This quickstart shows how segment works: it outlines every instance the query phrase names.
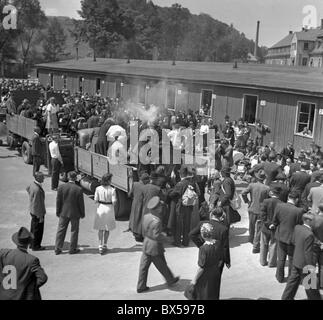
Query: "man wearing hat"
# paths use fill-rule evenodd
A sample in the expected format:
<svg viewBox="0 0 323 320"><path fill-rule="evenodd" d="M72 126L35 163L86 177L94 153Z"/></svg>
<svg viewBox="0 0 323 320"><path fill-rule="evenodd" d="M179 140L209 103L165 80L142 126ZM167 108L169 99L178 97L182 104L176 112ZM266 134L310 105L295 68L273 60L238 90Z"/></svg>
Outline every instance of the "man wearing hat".
<svg viewBox="0 0 323 320"><path fill-rule="evenodd" d="M144 186L143 190L144 194L143 203L143 214L146 214L148 211L147 205L150 200L151 199L155 196L157 196L164 200L161 188L158 183L159 176L158 175L156 172L152 172L150 176L150 182Z"/></svg>
<svg viewBox="0 0 323 320"><path fill-rule="evenodd" d="M29 212L32 218L31 223L31 228L30 230L34 236L34 238L32 242L31 247L33 251L41 251L46 249L40 245L43 237L44 227L44 221L46 212L45 201L45 193L43 189L42 185L44 181L44 174L41 172L36 172L34 176L35 179L34 182L29 185L26 190L29 196Z"/></svg>
<svg viewBox="0 0 323 320"><path fill-rule="evenodd" d="M287 256L289 261L289 271L288 275L290 276L292 270L293 256L294 252L293 235L295 226L302 223L302 218L304 211L302 208L298 208L297 206L299 199L299 193L294 191L289 194L287 203L277 203L274 213L273 222L269 229L276 230L275 235L277 242L277 256L278 258L277 263L276 278L279 283L284 283L284 272L285 264Z"/></svg>
<svg viewBox="0 0 323 320"><path fill-rule="evenodd" d="M37 171L38 173L42 162L42 151L43 153L42 143L40 137L41 130L39 127L35 127L34 130L34 134L32 138L32 147L33 167L33 174L34 176Z"/></svg>
<svg viewBox="0 0 323 320"><path fill-rule="evenodd" d="M291 162L294 162L295 152L294 147L293 149L293 144L290 142L289 141L287 145L281 152L281 156L282 154L283 161L282 165L285 166L288 158L291 159Z"/></svg>
<svg viewBox="0 0 323 320"><path fill-rule="evenodd" d="M154 197L147 203L147 208L149 211L143 218L143 231L144 237L143 250L139 270L139 275L137 287L137 292L142 293L148 291L147 282L148 273L151 263L153 263L157 269L163 276L166 280L168 286L171 286L175 284L179 281L179 277L175 277L167 265L164 253L165 251L163 242L166 242L167 238L162 232L162 218L161 220L162 210L161 201L159 197Z"/></svg>
<svg viewBox="0 0 323 320"><path fill-rule="evenodd" d="M4 249L0 250L0 300L41 300L39 288L47 282L47 276L40 264L39 259L29 254L27 250L33 239L33 235L26 228L22 228L12 236L12 241L17 245L17 249L12 250L8 249Z"/></svg>
<svg viewBox="0 0 323 320"><path fill-rule="evenodd" d="M133 198L130 216L129 221L129 230L131 230L137 242L143 242L142 221L143 211L144 195L145 185L149 184L150 178L147 173L142 173L140 177L140 182L134 182L133 187L128 196L133 197Z"/></svg>
<svg viewBox="0 0 323 320"><path fill-rule="evenodd" d="M266 176L263 170L259 170L255 175L257 181L253 183L250 183L248 187L243 191L241 195L245 203L248 204L249 222L249 242L253 244L253 253L255 254L260 252L260 246L261 224L260 218L261 212L261 205L263 201L269 197L269 193L270 187L264 184ZM248 194L250 194L250 201L248 198Z"/></svg>
<svg viewBox="0 0 323 320"><path fill-rule="evenodd" d="M298 194L300 195L302 194L307 184L310 182L311 178L309 174L307 172L307 164L306 162L302 162L300 171L293 173L290 180L290 190L293 191L300 193Z"/></svg>
<svg viewBox="0 0 323 320"><path fill-rule="evenodd" d="M279 194L278 195L280 200L284 202L287 202L288 199L289 189L286 183L285 183L287 179L286 175L284 173L280 172L276 177L274 181L270 184L270 188L279 188L280 190Z"/></svg>
<svg viewBox="0 0 323 320"><path fill-rule="evenodd" d="M306 285L305 290L308 300L321 300L321 297L319 289L317 289L317 283L305 278L310 270L306 270L303 268L311 268L315 269L315 258L314 249L315 237L312 231L312 223L314 219L314 215L310 213L307 213L302 216L303 225L296 225L294 231L293 240L295 247L293 258L291 273L288 279L286 287L282 296L282 300L293 300L297 292L299 286L303 281L305 281L304 285Z"/></svg>
<svg viewBox="0 0 323 320"><path fill-rule="evenodd" d="M65 238L68 226L71 222L71 234L70 247L69 254L76 254L81 251L77 248L78 244L79 224L80 219L85 219L85 214L84 195L81 188L75 184L77 177L76 172L69 172L68 175L69 182L65 184L60 186L57 192L56 209L56 214L59 219L58 229L56 237L55 254L58 255L62 253Z"/></svg>
<svg viewBox="0 0 323 320"><path fill-rule="evenodd" d="M264 200L261 204L261 213L260 217L262 224L260 243L260 263L263 267L267 265L271 268L277 267L277 243L275 237L274 231L269 229L273 219L275 210L277 204L283 202L278 198L281 192L281 188L277 184L277 186L270 186L269 196L270 198Z"/></svg>

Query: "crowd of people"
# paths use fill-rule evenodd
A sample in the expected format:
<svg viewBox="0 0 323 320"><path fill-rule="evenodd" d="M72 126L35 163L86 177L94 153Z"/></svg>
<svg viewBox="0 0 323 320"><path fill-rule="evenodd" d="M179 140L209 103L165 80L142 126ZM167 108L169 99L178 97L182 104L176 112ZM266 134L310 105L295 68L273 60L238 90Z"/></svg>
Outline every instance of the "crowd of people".
<svg viewBox="0 0 323 320"><path fill-rule="evenodd" d="M184 165L138 165L139 181L135 182L128 196L132 198L129 228L137 242L143 245L137 289L138 293L148 291L147 280L149 266L152 262L164 277L169 286L176 284L180 278L174 276L166 262L163 243L171 238L175 247L188 247L191 239L199 249L198 272L185 292L188 299L209 300L218 300L220 295L221 276L225 265L231 268L230 249L231 226L241 219L238 211L241 207L240 200L232 173L242 160L250 162L244 178L249 184L241 193L242 200L248 205L249 221L249 242L253 244L252 254L260 254L260 265L277 268L276 279L281 283L285 281L284 269L287 256L289 260L289 272L283 299L293 299L302 280L307 274L302 271L308 267L319 267L319 288L312 286L305 288L308 299L321 299L319 289L323 287L323 154L315 143L306 151L302 150L296 160L294 146L290 143L282 150L276 150L274 141L264 147L264 137L271 129L257 119L253 135L249 125L243 118L233 122L227 116L223 125L216 125L212 119L190 110L186 113L166 110L157 112L156 117L143 120L141 112L129 110L128 104L120 99L101 98L99 91L95 97L80 93L72 95L64 93L64 104L58 107L54 98L35 106L29 106L27 101L17 108L10 109L10 90L8 98L2 102L6 104L8 112L30 117L39 121L35 139L46 129L54 136L50 151L56 167L52 179L52 189L57 191L57 214L59 221L55 250L57 256L62 253L67 227L71 223L71 254L79 254L78 243L79 220L85 217L83 191L75 183L78 175L74 172L68 173L69 183L59 185L58 178L61 159L57 142L59 129L70 130L72 119L84 118L77 128L96 128L96 137L92 136L90 145L100 154L106 155L110 145L129 132L130 120L138 120L140 124L139 130L152 127L158 132L167 128L174 148L182 148L182 141L178 141L176 134L185 128L190 128L196 133L206 137L210 129L215 130L214 145L215 164L208 175L199 175L195 167ZM99 253L106 254L109 235L116 227L114 208L117 198L111 184L112 175L105 175L102 179L102 185L96 190L94 200L98 205L93 228L98 231ZM35 180L27 190L30 196L30 212L32 216L31 231L28 244L36 251L45 249L41 246L45 214L43 182L44 178L39 165L33 167ZM120 126L119 132L114 142L109 139L109 130L114 126ZM37 138L33 143L33 156L39 156L36 145ZM208 145L203 138L202 150L208 155ZM0 260L7 256L6 252L0 252ZM143 113L151 111L143 107ZM37 109L41 116L36 119Z"/></svg>

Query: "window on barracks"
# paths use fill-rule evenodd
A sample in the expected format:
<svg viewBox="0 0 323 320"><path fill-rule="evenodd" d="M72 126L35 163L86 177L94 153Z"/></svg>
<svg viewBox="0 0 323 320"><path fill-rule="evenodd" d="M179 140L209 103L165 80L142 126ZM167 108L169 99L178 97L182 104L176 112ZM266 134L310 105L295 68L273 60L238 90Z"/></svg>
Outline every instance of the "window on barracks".
<svg viewBox="0 0 323 320"><path fill-rule="evenodd" d="M258 98L257 96L245 95L244 98L244 119L250 124L254 124L256 121L257 112Z"/></svg>
<svg viewBox="0 0 323 320"><path fill-rule="evenodd" d="M65 75L63 75L63 89L66 90L67 88L67 76Z"/></svg>
<svg viewBox="0 0 323 320"><path fill-rule="evenodd" d="M209 90L202 90L201 107L201 113L205 116L211 116L212 108L212 99L213 91Z"/></svg>
<svg viewBox="0 0 323 320"><path fill-rule="evenodd" d="M83 86L83 84L84 80L83 77L79 77L79 92L83 93L83 88L84 90Z"/></svg>
<svg viewBox="0 0 323 320"><path fill-rule="evenodd" d="M167 90L167 108L173 110L175 110L176 106L175 104L176 102L176 88L174 87L168 87Z"/></svg>
<svg viewBox="0 0 323 320"><path fill-rule="evenodd" d="M146 103L146 85L143 85L143 84L139 86L139 103L144 104Z"/></svg>
<svg viewBox="0 0 323 320"><path fill-rule="evenodd" d="M100 91L101 89L101 80L102 79L98 78L96 80L96 92Z"/></svg>
<svg viewBox="0 0 323 320"><path fill-rule="evenodd" d="M301 134L305 136L309 136L312 137L313 135L314 126L315 112L315 104L306 103L301 101L298 105L298 110L297 121L296 132L297 134Z"/></svg>
<svg viewBox="0 0 323 320"><path fill-rule="evenodd" d="M53 89L54 85L54 74L52 73L50 73L50 87L52 87Z"/></svg>

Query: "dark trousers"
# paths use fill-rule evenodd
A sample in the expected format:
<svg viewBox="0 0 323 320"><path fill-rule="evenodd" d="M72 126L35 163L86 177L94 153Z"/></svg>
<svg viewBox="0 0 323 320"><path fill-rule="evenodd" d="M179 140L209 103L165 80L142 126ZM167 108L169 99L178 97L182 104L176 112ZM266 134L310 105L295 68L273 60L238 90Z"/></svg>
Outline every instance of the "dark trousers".
<svg viewBox="0 0 323 320"><path fill-rule="evenodd" d="M287 255L288 257L288 261L289 267L288 278L291 274L293 262L294 246L295 245L289 244L287 244L280 241L278 241L277 248L277 264L276 277L279 282L283 282L284 278L284 271Z"/></svg>
<svg viewBox="0 0 323 320"><path fill-rule="evenodd" d="M39 172L42 161L41 157L39 156L33 156L33 177L37 171L38 172Z"/></svg>
<svg viewBox="0 0 323 320"><path fill-rule="evenodd" d="M308 274L304 274L302 269L297 268L293 266L289 277L288 280L286 287L282 296L282 300L293 300L296 294L300 284L301 284L304 278ZM308 300L321 300L321 296L319 290L310 288L309 289L305 289Z"/></svg>
<svg viewBox="0 0 323 320"><path fill-rule="evenodd" d="M53 189L57 189L59 184L59 179L61 167L61 162L57 159L53 159L51 160L52 166L52 179L51 188Z"/></svg>
<svg viewBox="0 0 323 320"><path fill-rule="evenodd" d="M189 235L191 228L191 220L193 209L193 207L189 207L181 206L178 213L176 215L176 221L174 239L174 243L177 245L189 246Z"/></svg>
<svg viewBox="0 0 323 320"><path fill-rule="evenodd" d="M70 247L70 251L73 251L77 249L78 244L79 224L79 219L73 219L62 217L60 217L59 220L58 228L56 238L56 242L55 249L58 250L62 250L63 248L64 243L69 223L71 223L71 230Z"/></svg>
<svg viewBox="0 0 323 320"><path fill-rule="evenodd" d="M260 220L259 219L259 215L252 212L249 212L249 242L253 244L253 250L256 251L260 251L260 241L262 224Z"/></svg>
<svg viewBox="0 0 323 320"><path fill-rule="evenodd" d="M261 232L260 251L260 264L265 267L268 263L268 266L272 268L277 267L277 245L274 233L272 230L270 233Z"/></svg>
<svg viewBox="0 0 323 320"><path fill-rule="evenodd" d="M44 226L44 222L40 223L40 219L38 217L31 214L31 219L32 217L30 231L34 236L31 246L32 249L36 249L41 247L41 243L43 238Z"/></svg>
<svg viewBox="0 0 323 320"><path fill-rule="evenodd" d="M104 139L99 139L96 144L96 151L97 153L102 155L107 156L108 144L108 143L106 139L102 140Z"/></svg>
<svg viewBox="0 0 323 320"><path fill-rule="evenodd" d="M139 277L137 286L137 290L143 289L147 287L147 280L149 268L152 262L154 264L157 269L162 275L165 279L168 284L171 284L174 280L174 276L167 264L165 257L165 255L163 254L156 256L152 256L148 255L145 253L143 253L141 258L139 270Z"/></svg>

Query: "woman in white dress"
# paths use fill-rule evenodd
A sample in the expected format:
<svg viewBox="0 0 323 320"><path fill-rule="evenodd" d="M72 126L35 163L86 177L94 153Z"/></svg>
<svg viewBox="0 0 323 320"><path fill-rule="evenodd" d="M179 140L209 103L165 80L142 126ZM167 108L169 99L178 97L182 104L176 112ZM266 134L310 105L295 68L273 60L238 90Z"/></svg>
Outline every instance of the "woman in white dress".
<svg viewBox="0 0 323 320"><path fill-rule="evenodd" d="M116 228L116 225L114 209L114 205L116 202L116 198L115 189L111 187L112 174L105 174L102 179L101 184L96 190L94 200L98 204L98 208L95 216L94 229L98 230L99 244L99 253L104 254L107 250L107 244L110 232Z"/></svg>

